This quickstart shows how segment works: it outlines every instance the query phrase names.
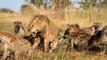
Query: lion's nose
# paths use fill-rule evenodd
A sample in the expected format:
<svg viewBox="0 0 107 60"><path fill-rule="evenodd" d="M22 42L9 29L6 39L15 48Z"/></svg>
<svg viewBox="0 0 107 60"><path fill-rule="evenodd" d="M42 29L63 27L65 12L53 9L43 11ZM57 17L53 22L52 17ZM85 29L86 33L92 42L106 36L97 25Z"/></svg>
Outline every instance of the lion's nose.
<svg viewBox="0 0 107 60"><path fill-rule="evenodd" d="M30 32L30 29L28 29L28 32Z"/></svg>

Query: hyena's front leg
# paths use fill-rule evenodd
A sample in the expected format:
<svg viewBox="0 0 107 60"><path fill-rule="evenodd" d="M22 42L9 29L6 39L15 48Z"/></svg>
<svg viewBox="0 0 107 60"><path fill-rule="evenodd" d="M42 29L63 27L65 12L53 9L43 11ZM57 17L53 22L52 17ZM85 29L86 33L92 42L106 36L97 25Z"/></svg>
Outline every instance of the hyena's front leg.
<svg viewBox="0 0 107 60"><path fill-rule="evenodd" d="M73 51L74 45L74 40L72 38L70 44L71 42L71 48Z"/></svg>
<svg viewBox="0 0 107 60"><path fill-rule="evenodd" d="M4 49L3 60L6 60L9 55L10 51L8 45L6 44L4 44Z"/></svg>
<svg viewBox="0 0 107 60"><path fill-rule="evenodd" d="M40 43L40 38L38 37L37 39L36 37L33 45L33 49L35 50L38 46Z"/></svg>

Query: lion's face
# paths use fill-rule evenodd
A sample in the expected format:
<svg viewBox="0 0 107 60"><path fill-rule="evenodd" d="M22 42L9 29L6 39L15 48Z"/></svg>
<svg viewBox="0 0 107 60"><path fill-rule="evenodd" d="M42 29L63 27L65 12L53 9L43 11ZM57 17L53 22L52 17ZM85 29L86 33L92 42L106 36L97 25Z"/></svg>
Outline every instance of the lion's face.
<svg viewBox="0 0 107 60"><path fill-rule="evenodd" d="M34 20L31 24L29 24L28 28L28 32L31 33L35 32L36 33L42 31L44 27L44 22L38 19Z"/></svg>

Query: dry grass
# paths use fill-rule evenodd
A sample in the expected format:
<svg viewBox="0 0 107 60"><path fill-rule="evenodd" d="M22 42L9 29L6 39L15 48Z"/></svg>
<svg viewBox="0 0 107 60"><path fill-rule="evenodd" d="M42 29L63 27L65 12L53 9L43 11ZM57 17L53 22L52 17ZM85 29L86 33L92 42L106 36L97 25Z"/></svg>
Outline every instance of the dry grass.
<svg viewBox="0 0 107 60"><path fill-rule="evenodd" d="M97 22L96 21L104 23L102 24L107 24L107 19L106 21L107 17L106 17L107 12L99 13L93 10L93 11L88 10L86 11L81 12L71 8L67 10L63 13L59 12L61 11L56 11L51 9L47 10L42 10L38 9L37 11L34 11L35 13L31 15L32 14L28 15L30 14L23 14L15 13L17 14L13 13L12 14L8 13L0 13L0 29L5 29L10 31L13 32L13 22L18 20L23 22L25 27L26 26L27 26L29 22L32 18L33 15L41 14L46 15L48 16L50 20L51 20L60 28L64 30L66 29L67 24L73 24L77 23L79 24L81 28L91 26L93 22ZM66 47L66 43L65 45L63 44L64 45L59 48L57 49L59 50L53 53L44 53L40 51L39 52L35 52L33 58L33 60L105 60L107 59L107 55L102 53L93 54L89 54L85 52L67 51L69 52L67 52L65 51ZM3 49L4 48L0 48L0 50L0 60L2 56L1 56L3 53L1 52ZM91 17L90 15L91 13Z"/></svg>

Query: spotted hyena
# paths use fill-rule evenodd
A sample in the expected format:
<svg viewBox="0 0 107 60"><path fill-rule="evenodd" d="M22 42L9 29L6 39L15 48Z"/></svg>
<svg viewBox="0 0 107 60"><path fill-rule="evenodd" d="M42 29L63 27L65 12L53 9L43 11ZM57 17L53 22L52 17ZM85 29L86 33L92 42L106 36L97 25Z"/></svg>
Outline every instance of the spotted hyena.
<svg viewBox="0 0 107 60"><path fill-rule="evenodd" d="M73 24L69 25L68 23L68 26L64 33L63 38L65 39L69 37L67 36L71 35L69 34L73 32L77 32L81 29L80 28L78 24Z"/></svg>
<svg viewBox="0 0 107 60"><path fill-rule="evenodd" d="M20 60L20 58L24 53L26 56L26 52L30 57L30 54L32 54L32 50L33 50L30 43L26 40L19 38L15 37L14 34L11 33L5 30L0 30L0 41L3 43L4 49L3 59L5 60L7 57L7 55L8 57L10 53L13 52L15 56L15 60Z"/></svg>
<svg viewBox="0 0 107 60"><path fill-rule="evenodd" d="M105 51L107 51L107 26L106 24L102 30L101 35L97 41L97 45L98 44L102 46L101 49Z"/></svg>
<svg viewBox="0 0 107 60"><path fill-rule="evenodd" d="M71 47L72 49L76 47L76 48L80 49L82 46L83 48L82 49L85 49L86 48L88 39L90 39L91 35L90 35L86 33L82 30L80 28L78 24L73 24L69 25L66 31L64 32L66 33L67 30L68 35L67 33L67 36L65 34L65 38L66 36L68 40L69 44L68 43L68 48Z"/></svg>
<svg viewBox="0 0 107 60"><path fill-rule="evenodd" d="M26 31L27 32L23 25L21 21L18 21L14 22L14 31L15 35L21 36L25 35Z"/></svg>
<svg viewBox="0 0 107 60"><path fill-rule="evenodd" d="M94 44L95 45L94 43L99 39L100 36L101 38L101 35L103 27L101 22L95 22L93 25L95 30L94 34L92 36L88 41L88 44L89 46Z"/></svg>
<svg viewBox="0 0 107 60"><path fill-rule="evenodd" d="M94 34L99 31L103 29L103 25L102 22L94 22L93 24L95 31L95 33Z"/></svg>

